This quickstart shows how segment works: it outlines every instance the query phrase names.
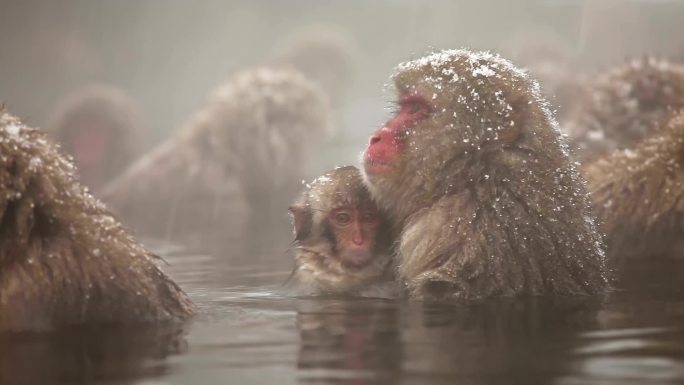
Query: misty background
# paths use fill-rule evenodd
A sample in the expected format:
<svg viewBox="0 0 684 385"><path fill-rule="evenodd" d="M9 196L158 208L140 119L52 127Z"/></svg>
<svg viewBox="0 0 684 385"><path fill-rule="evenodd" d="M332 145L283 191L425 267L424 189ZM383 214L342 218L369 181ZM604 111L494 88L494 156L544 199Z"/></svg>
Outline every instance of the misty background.
<svg viewBox="0 0 684 385"><path fill-rule="evenodd" d="M510 58L532 37L554 41L578 70L588 74L604 70L629 58L655 54L677 60L684 57L683 2L670 1L588 0L455 1L401 0L353 1L271 0L239 1L130 0L118 1L95 0L0 0L0 102L30 125L45 127L55 106L64 95L79 87L94 83L112 83L132 95L141 105L147 129L143 135L150 146L186 121L203 103L209 93L238 70L266 61L288 36L313 25L335 28L347 36L351 46L353 69L341 97L333 100L338 142L357 148L356 153L345 150L321 160L320 171L339 163L354 163L368 135L384 121L390 95L383 90L393 67L400 62L421 56L432 49L467 47L497 51Z"/></svg>

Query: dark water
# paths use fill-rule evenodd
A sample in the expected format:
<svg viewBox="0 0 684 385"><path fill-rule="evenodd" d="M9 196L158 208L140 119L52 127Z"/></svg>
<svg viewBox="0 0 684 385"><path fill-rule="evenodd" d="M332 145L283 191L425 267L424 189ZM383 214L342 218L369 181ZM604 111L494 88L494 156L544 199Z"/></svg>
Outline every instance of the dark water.
<svg viewBox="0 0 684 385"><path fill-rule="evenodd" d="M6 335L0 337L0 384L389 384L679 384L684 382L684 268L680 262L660 260L630 262L624 281L630 284L602 298L496 300L473 304L438 305L397 300L326 298L288 298L279 294L278 286L287 276L287 256L271 264L258 260L229 264L204 256L167 251L168 271L183 285L199 305L201 314L189 325L148 328L72 330L40 335Z"/></svg>

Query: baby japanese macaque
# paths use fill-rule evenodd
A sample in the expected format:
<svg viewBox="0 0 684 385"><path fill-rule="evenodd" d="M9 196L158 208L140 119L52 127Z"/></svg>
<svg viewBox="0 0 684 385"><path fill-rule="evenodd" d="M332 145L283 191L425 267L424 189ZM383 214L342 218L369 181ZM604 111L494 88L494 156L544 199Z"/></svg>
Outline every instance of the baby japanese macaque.
<svg viewBox="0 0 684 385"><path fill-rule="evenodd" d="M369 194L363 184L360 172L356 167L347 166L334 169L313 181L303 193L300 199L289 208L294 221L295 239L295 268L288 284L298 294L348 294L384 296L393 291L390 247L391 232L386 221L370 198Z"/></svg>
<svg viewBox="0 0 684 385"><path fill-rule="evenodd" d="M28 127L4 111L0 112L0 235L0 331L45 330L69 325L92 324L135 324L182 320L194 313L194 306L184 292L158 268L156 258L137 242L100 202L91 196L78 181L75 167L62 156L41 131Z"/></svg>

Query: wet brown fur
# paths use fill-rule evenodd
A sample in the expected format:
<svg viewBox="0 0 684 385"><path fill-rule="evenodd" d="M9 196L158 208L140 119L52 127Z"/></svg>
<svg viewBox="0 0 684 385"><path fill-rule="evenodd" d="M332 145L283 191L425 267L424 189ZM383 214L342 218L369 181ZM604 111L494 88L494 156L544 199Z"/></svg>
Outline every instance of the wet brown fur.
<svg viewBox="0 0 684 385"><path fill-rule="evenodd" d="M297 221L295 247L295 267L292 280L297 287L298 292L321 294L359 294L369 290L374 285L385 284L392 280L390 244L390 229L384 219L381 220L374 250L374 257L370 264L360 268L347 266L336 256L337 250L335 239L326 226L328 214L337 207L348 206L374 205L367 190L363 184L360 171L356 167L347 166L338 168L327 173L315 180L290 209Z"/></svg>
<svg viewBox="0 0 684 385"><path fill-rule="evenodd" d="M626 150L619 150L584 166L583 173L587 179L592 198L594 211L600 220L602 230L606 235L608 259L618 265L627 257L636 256L670 255L682 252L680 241L683 232L682 223L684 216L684 114L680 113L671 118L667 124L642 142Z"/></svg>
<svg viewBox="0 0 684 385"><path fill-rule="evenodd" d="M24 126L19 120L0 110L0 235L0 330L42 330L65 325L85 323L132 323L182 319L193 313L193 305L183 291L158 268L152 256L118 223L101 203L90 195L77 181L73 165L57 152L56 148L41 131Z"/></svg>
<svg viewBox="0 0 684 385"><path fill-rule="evenodd" d="M420 92L432 106L432 114L407 132L402 157L394 174L385 177L365 175L371 194L389 213L401 231L396 254L399 275L412 297L434 299L454 298L469 299L497 296L557 294L562 295L593 294L601 292L607 282L602 241L594 226L594 219L589 210L584 183L569 158L557 126L540 94L538 85L509 62L487 53L474 53L464 50L440 52L399 66L394 79L398 92Z"/></svg>
<svg viewBox="0 0 684 385"><path fill-rule="evenodd" d="M590 82L586 91L563 125L569 134L576 150L578 159L585 161L591 161L616 149L628 148L638 143L654 130L664 125L670 114L684 107L684 66L649 57L642 60L636 60L600 75Z"/></svg>
<svg viewBox="0 0 684 385"><path fill-rule="evenodd" d="M317 88L296 72L258 68L240 73L216 91L197 115L164 143L129 167L127 171L104 190L103 197L125 219L143 234L168 238L192 245L210 245L220 249L227 245L235 245L244 235L245 228L261 231L275 221L273 216L283 212L283 222L287 220L284 210L300 188L301 172L313 149L329 128L327 101Z"/></svg>

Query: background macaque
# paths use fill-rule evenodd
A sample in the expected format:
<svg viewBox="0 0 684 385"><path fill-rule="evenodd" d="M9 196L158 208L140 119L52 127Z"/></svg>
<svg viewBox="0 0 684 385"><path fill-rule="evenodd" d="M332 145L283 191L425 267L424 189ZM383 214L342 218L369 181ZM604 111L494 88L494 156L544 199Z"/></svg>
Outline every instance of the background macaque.
<svg viewBox="0 0 684 385"><path fill-rule="evenodd" d="M356 167L347 166L335 169L314 180L295 205L290 207L295 229L295 268L290 283L297 286L295 291L329 294L352 294L373 293L373 288L380 295L383 285L389 287L393 278L390 249L390 232L389 225L371 200L368 192L363 184L360 172Z"/></svg>
<svg viewBox="0 0 684 385"><path fill-rule="evenodd" d="M128 234L112 215L77 182L73 165L64 159L40 131L24 126L20 121L5 112L0 112L0 185L3 191L0 195L0 310L0 330L41 330L66 325L86 323L134 323L181 319L193 314L193 306L183 291L158 268L152 256Z"/></svg>
<svg viewBox="0 0 684 385"><path fill-rule="evenodd" d="M649 57L642 60L636 60L599 76L589 83L589 87L566 122L562 122L575 145L579 159L589 161L616 149L623 149L638 143L654 129L663 125L671 113L684 107L684 66Z"/></svg>
<svg viewBox="0 0 684 385"><path fill-rule="evenodd" d="M398 95L398 111L371 139L363 157L366 182L373 197L388 213L401 232L397 247L398 274L412 296L422 298L475 298L496 296L556 294L561 295L600 293L606 283L603 244L595 228L581 180L569 158L554 121L540 95L538 85L508 61L487 53L475 53L464 50L451 50L436 53L398 66L394 79Z"/></svg>
<svg viewBox="0 0 684 385"><path fill-rule="evenodd" d="M50 125L50 133L58 140L65 152L72 156L82 182L90 188L96 190L122 172L140 153L142 134L141 115L136 103L120 89L107 85L95 85L77 91L66 98L56 109Z"/></svg>
<svg viewBox="0 0 684 385"><path fill-rule="evenodd" d="M345 92L354 74L355 68L354 58L358 53L352 37L341 29L328 25L314 25L302 29L286 37L277 45L272 53L270 61L275 65L295 69L320 86L333 102L334 107L344 100Z"/></svg>
<svg viewBox="0 0 684 385"><path fill-rule="evenodd" d="M357 70L363 60L363 56L356 41L350 31L332 24L324 23L305 26L297 29L275 42L266 59L267 65L279 68L289 68L297 71L316 84L330 99L331 117L335 127L345 127L345 130L335 130L329 139L319 145L319 153L326 155L306 166L307 176L319 175L336 165L354 162L359 141L364 137L360 130L354 129L363 118L354 105L354 96L360 85L356 80L363 76ZM361 103L364 107L367 103Z"/></svg>
<svg viewBox="0 0 684 385"><path fill-rule="evenodd" d="M684 115L680 113L642 142L629 149L620 150L584 166L583 173L587 179L592 198L594 211L602 223L601 229L606 235L608 256L610 261L621 262L624 258L638 256L669 255L684 250L677 246L683 235L684 202Z"/></svg>
<svg viewBox="0 0 684 385"><path fill-rule="evenodd" d="M283 209L289 205L299 189L305 163L329 128L329 113L325 96L312 84L297 73L286 70L259 68L240 73L214 93L203 108L190 122L152 152L136 162L119 178L106 188L103 196L132 227L149 236L168 237L185 244L227 252L224 246L234 246L241 242L246 227L263 243L272 237L262 237L278 225L286 226L287 216Z"/></svg>

